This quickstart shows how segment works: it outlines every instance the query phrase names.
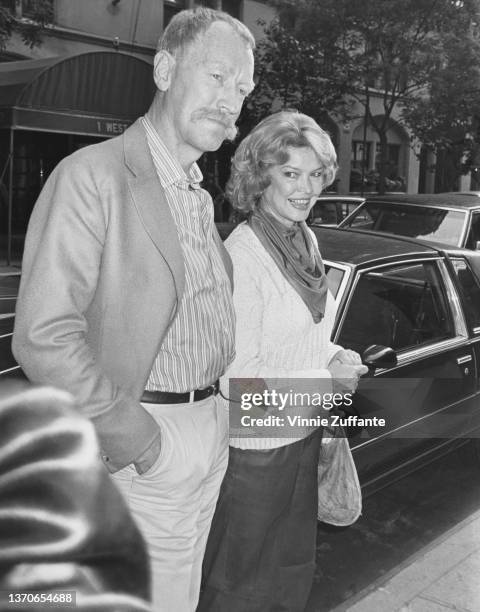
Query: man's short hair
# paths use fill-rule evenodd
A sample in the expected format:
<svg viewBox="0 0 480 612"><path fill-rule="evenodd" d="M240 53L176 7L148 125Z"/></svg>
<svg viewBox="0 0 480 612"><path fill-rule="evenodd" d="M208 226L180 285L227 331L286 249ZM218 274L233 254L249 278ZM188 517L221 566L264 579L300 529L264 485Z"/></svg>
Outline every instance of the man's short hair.
<svg viewBox="0 0 480 612"><path fill-rule="evenodd" d="M213 23L218 22L222 22L227 23L252 50L255 48L255 40L249 29L240 21L225 12L203 7L194 8L181 11L174 16L168 24L159 40L156 51L165 50L174 56L184 51L186 47L195 41L200 35L204 34Z"/></svg>

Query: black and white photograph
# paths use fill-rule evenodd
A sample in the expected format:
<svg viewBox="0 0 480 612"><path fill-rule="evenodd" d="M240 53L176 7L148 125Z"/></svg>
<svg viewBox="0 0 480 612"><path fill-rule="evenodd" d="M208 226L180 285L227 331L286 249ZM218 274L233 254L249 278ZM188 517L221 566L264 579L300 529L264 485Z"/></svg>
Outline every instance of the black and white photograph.
<svg viewBox="0 0 480 612"><path fill-rule="evenodd" d="M480 0L0 0L0 612L480 612Z"/></svg>

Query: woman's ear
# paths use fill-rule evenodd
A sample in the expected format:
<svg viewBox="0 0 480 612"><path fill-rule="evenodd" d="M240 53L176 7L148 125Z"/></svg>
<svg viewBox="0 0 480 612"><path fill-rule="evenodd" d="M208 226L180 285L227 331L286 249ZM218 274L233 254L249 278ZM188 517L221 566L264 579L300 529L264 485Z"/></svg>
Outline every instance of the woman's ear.
<svg viewBox="0 0 480 612"><path fill-rule="evenodd" d="M159 91L167 91L170 86L175 65L175 59L167 50L161 50L155 55L154 62L154 70L153 75L156 86Z"/></svg>

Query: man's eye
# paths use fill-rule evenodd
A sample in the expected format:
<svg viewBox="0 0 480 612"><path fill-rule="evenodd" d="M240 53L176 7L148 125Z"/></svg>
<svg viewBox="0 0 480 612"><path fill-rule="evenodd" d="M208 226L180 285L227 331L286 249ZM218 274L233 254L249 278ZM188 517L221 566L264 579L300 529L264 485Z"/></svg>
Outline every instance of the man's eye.
<svg viewBox="0 0 480 612"><path fill-rule="evenodd" d="M216 80L220 82L222 82L223 78L221 74L217 73L212 73L212 77Z"/></svg>
<svg viewBox="0 0 480 612"><path fill-rule="evenodd" d="M243 97L247 97L248 95L248 90L244 88L240 88L239 91L240 95Z"/></svg>

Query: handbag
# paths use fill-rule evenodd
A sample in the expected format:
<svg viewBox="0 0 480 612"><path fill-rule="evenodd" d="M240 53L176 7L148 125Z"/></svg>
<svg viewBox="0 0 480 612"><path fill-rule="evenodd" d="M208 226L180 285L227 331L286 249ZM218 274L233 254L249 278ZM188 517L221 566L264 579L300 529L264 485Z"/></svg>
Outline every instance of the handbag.
<svg viewBox="0 0 480 612"><path fill-rule="evenodd" d="M354 523L360 516L362 509L362 494L356 468L346 435L341 427L325 428L320 449L318 468L318 520L336 526L348 526Z"/></svg>

